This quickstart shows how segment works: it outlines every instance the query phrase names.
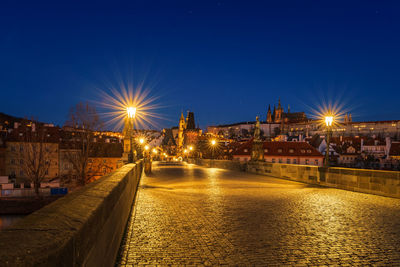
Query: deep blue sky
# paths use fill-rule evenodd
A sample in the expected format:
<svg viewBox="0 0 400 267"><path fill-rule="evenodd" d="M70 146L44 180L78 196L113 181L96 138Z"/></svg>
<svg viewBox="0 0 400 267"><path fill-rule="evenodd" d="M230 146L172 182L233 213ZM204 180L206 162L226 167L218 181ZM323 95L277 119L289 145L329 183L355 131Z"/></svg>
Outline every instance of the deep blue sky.
<svg viewBox="0 0 400 267"><path fill-rule="evenodd" d="M316 107L323 101L339 101L352 111L355 120L383 120L400 119L400 5L393 1L287 1L128 1L90 2L80 1L23 2L14 0L0 2L0 68L1 112L19 116L33 116L43 121L64 124L69 108L80 101L99 99L98 88L106 90L108 84L120 80L139 82L144 79L146 85L152 88L152 95L161 96L157 103L166 106L159 110L168 120L158 120L158 127L176 126L181 110L194 110L197 123L202 127L214 124L253 120L257 114L265 118L267 105L277 103L279 96L285 107L290 103L292 111L310 111L307 106Z"/></svg>

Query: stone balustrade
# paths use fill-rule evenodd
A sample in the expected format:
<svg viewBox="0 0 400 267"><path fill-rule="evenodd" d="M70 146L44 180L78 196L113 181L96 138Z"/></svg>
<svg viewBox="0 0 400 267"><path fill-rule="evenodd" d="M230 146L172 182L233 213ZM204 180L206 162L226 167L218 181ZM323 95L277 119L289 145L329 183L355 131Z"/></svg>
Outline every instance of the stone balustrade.
<svg viewBox="0 0 400 267"><path fill-rule="evenodd" d="M143 165L142 160L132 164L128 164L92 183L68 195L29 215L9 228L0 231L0 266L113 266L120 246L142 171Z"/></svg>

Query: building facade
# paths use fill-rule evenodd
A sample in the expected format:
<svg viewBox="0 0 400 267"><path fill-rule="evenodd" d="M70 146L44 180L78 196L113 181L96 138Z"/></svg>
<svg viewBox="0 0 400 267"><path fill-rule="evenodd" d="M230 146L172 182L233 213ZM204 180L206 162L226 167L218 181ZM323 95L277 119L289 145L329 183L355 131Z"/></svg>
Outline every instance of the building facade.
<svg viewBox="0 0 400 267"><path fill-rule="evenodd" d="M264 161L272 163L295 164L308 165L323 166L323 155L317 150L309 144L305 142L285 142L271 141L267 141L263 143L264 155ZM237 148L235 152L233 152L233 159L243 162L247 162L251 159L252 145L253 140L250 140Z"/></svg>

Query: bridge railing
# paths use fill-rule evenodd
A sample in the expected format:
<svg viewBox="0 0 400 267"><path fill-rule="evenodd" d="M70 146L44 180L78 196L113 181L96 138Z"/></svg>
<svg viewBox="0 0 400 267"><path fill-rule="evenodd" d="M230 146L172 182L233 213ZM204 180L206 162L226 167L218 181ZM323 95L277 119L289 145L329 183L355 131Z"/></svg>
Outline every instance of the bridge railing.
<svg viewBox="0 0 400 267"><path fill-rule="evenodd" d="M128 164L92 183L58 200L26 217L9 228L0 231L0 266L113 266L118 252L140 178L142 173L143 165L142 160L132 164Z"/></svg>

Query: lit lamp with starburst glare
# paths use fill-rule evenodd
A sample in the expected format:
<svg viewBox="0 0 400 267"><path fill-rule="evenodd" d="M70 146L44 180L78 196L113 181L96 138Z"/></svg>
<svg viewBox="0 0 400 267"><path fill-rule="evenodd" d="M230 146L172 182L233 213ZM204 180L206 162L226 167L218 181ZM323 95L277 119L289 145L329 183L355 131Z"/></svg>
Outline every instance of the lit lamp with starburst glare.
<svg viewBox="0 0 400 267"><path fill-rule="evenodd" d="M120 87L119 89L113 88L109 88L109 92L104 91L100 91L103 101L97 103L106 110L103 113L104 118L108 118L104 126L113 126L117 131L123 128L123 133L124 151L122 161L123 163L134 162L137 156L141 156L141 152L145 142L145 138L135 139L136 130L134 129L147 128L151 126L156 126L154 119L159 119L163 117L154 111L158 108L161 107L153 102L159 98L149 95L150 90L141 84L135 88L132 84L128 84L121 81L118 86Z"/></svg>

